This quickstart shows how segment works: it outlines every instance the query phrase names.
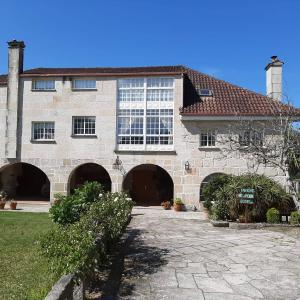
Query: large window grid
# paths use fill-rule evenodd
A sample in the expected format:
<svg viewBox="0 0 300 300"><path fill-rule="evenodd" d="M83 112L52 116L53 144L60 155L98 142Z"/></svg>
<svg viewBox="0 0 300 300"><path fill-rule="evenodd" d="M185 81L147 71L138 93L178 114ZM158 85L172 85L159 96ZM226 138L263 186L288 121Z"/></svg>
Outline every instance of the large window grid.
<svg viewBox="0 0 300 300"><path fill-rule="evenodd" d="M41 141L48 140L54 140L55 128L55 123L53 122L32 122L32 140L38 141L41 140Z"/></svg>
<svg viewBox="0 0 300 300"><path fill-rule="evenodd" d="M128 78L118 80L118 113L117 124L118 122L117 142L119 149L138 149L161 150L157 147L163 146L162 149L172 150L173 146L173 118L174 78L152 77L154 78ZM130 145L135 146L131 148Z"/></svg>
<svg viewBox="0 0 300 300"><path fill-rule="evenodd" d="M75 116L77 117L73 117L73 127L72 131L73 135L95 135L95 124L96 118L93 116Z"/></svg>

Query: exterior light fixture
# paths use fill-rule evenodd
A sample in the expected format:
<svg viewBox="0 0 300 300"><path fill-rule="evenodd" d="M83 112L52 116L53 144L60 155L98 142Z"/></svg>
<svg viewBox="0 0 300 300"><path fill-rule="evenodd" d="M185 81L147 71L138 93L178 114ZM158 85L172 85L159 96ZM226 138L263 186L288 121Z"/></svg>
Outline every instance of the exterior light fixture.
<svg viewBox="0 0 300 300"><path fill-rule="evenodd" d="M184 166L186 171L190 171L191 169L189 161L186 161Z"/></svg>
<svg viewBox="0 0 300 300"><path fill-rule="evenodd" d="M113 164L113 168L116 169L120 169L121 165L122 165L122 161L120 159L118 155L114 163Z"/></svg>

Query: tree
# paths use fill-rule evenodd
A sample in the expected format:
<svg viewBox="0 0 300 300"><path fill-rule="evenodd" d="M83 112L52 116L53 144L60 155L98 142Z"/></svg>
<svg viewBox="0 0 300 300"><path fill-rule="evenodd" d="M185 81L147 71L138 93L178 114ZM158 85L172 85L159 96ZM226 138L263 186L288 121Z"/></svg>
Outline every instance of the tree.
<svg viewBox="0 0 300 300"><path fill-rule="evenodd" d="M295 183L293 181L293 174L300 170L300 134L299 123L294 123L300 120L300 111L289 104L277 103L270 98L270 103L273 107L273 115L261 118L249 117L239 117L238 121L231 124L228 129L228 133L220 138L218 142L223 144L222 151L227 156L237 153L248 161L252 162L250 169L254 172L262 165L278 169L285 176L291 192L297 205L299 206Z"/></svg>

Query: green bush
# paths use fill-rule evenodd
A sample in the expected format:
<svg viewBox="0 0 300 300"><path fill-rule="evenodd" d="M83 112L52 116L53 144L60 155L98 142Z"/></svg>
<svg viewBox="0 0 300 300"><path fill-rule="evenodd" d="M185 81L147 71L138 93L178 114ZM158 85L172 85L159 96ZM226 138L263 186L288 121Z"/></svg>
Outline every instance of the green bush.
<svg viewBox="0 0 300 300"><path fill-rule="evenodd" d="M300 212L296 211L292 211L294 212L291 212L290 219L290 224L295 225L300 224Z"/></svg>
<svg viewBox="0 0 300 300"><path fill-rule="evenodd" d="M278 210L279 209L274 208L270 208L270 210L269 208L266 214L267 222L270 223L274 224L276 223L280 223L280 214Z"/></svg>
<svg viewBox="0 0 300 300"><path fill-rule="evenodd" d="M238 219L240 215L245 215L247 206L247 215L254 221L265 221L268 209L273 207L281 211L289 211L294 209L294 203L291 198L279 184L263 175L251 174L245 174L247 175L234 176L230 176L224 179L223 184L218 185L214 183L208 185L204 189L210 199L215 201L212 210L214 217L223 220L230 219L234 220ZM240 204L240 200L238 196L241 190L241 189L250 188L255 190L254 200L254 204ZM218 182L219 178L214 178L215 182Z"/></svg>
<svg viewBox="0 0 300 300"><path fill-rule="evenodd" d="M203 204L205 208L209 210L212 208L212 204L216 197L215 193L217 192L219 188L221 188L230 181L231 175L221 174L215 176L209 180L207 184L203 187L202 196L204 200Z"/></svg>
<svg viewBox="0 0 300 300"><path fill-rule="evenodd" d="M91 204L98 200L104 193L103 188L100 183L96 182L86 182L85 184L75 190L73 195L67 196L61 195L59 194L55 195L56 199L55 204L49 209L50 216L54 222L58 224L63 225L71 224L79 220L82 213L86 212L89 208Z"/></svg>
<svg viewBox="0 0 300 300"><path fill-rule="evenodd" d="M81 215L80 220L67 226L58 225L46 235L41 238L40 242L42 254L46 256L49 260L52 271L59 275L71 273L77 274L78 277L83 278L90 275L106 261L106 253L123 232L129 220L133 205L133 201L124 193L104 193L99 201L92 203L87 211Z"/></svg>

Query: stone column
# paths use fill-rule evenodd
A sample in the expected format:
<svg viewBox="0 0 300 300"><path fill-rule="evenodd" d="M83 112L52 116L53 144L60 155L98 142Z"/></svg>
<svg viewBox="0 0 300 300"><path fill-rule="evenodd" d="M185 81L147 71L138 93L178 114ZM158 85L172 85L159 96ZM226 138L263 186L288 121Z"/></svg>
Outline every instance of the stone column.
<svg viewBox="0 0 300 300"><path fill-rule="evenodd" d="M14 40L8 43L8 73L7 96L7 105L6 128L6 135L5 152L6 158L11 159L17 158L18 144L18 138L20 134L20 130L18 123L21 117L21 109L19 93L19 82L20 84L19 76L23 71L23 54L25 46L24 41L18 41Z"/></svg>

